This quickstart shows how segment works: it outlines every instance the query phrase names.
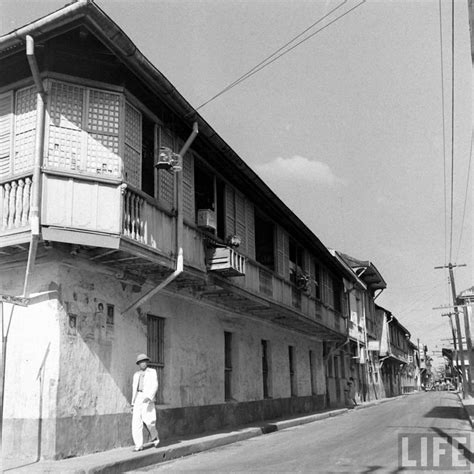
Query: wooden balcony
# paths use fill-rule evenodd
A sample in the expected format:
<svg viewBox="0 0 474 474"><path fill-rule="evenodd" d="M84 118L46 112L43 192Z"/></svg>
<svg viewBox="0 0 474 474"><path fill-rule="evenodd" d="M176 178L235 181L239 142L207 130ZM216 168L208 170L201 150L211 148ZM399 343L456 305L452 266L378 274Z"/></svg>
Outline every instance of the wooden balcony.
<svg viewBox="0 0 474 474"><path fill-rule="evenodd" d="M42 177L41 229L43 240L58 245L74 247L83 257L116 269L118 273L134 275L137 280L161 281L175 265L175 216L161 207L156 200L119 180L102 177L91 177L57 171L44 170ZM232 310L264 319L289 328L333 340L346 336L343 318L319 301L298 290L295 285L258 263L227 247L208 249L209 235L192 225L184 225L183 244L185 271L168 289L186 293ZM0 248L17 243L20 235L25 243L29 241L30 223L31 175L0 184Z"/></svg>

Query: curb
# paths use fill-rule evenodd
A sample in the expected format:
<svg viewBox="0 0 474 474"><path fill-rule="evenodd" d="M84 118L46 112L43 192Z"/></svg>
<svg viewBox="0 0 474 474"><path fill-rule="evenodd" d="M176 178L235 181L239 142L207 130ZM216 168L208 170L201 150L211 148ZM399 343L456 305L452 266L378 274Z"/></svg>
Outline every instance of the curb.
<svg viewBox="0 0 474 474"><path fill-rule="evenodd" d="M137 455L121 461L113 461L84 470L77 471L76 474L113 474L127 471L152 465L205 451L222 446L255 437L263 434L262 428L249 428L235 432L230 433L224 436L220 435L214 435L202 438L196 442L195 440L184 442L179 446L169 448L165 447L156 449L151 453L146 451Z"/></svg>
<svg viewBox="0 0 474 474"><path fill-rule="evenodd" d="M199 439L199 441L193 440L184 443L180 446L169 448L165 447L156 449L154 452L150 453L145 452L131 458L121 461L115 461L96 466L92 468L78 470L73 474L114 474L144 467L160 463L205 451L251 438L293 427L341 415L347 413L350 409L344 408L298 418L271 423L266 424L261 427L244 429L224 435L213 435Z"/></svg>
<svg viewBox="0 0 474 474"><path fill-rule="evenodd" d="M297 418L261 424L262 426L246 428L228 433L221 433L188 440L162 447L148 449L138 453L133 453L123 449L114 460L94 460L93 454L61 461L46 462L42 465L38 463L35 472L47 473L90 474L116 474L138 469L198 453L230 444L293 427L343 415L351 411L347 407ZM359 409L367 408L396 399L401 397L394 397L365 403L354 408ZM32 472L31 470L26 471L21 468L11 469L11 473Z"/></svg>

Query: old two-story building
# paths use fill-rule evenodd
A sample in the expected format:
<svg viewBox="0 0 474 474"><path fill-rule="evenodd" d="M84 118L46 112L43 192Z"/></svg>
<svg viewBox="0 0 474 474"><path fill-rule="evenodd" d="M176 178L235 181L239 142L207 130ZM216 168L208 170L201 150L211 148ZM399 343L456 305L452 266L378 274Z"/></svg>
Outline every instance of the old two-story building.
<svg viewBox="0 0 474 474"><path fill-rule="evenodd" d="M378 324L375 308L375 300L387 286L385 281L376 266L371 261L358 259L342 253L339 255L343 262L350 267L354 275L348 292L350 309L349 328L349 346L352 359L355 363L358 392L360 401L375 400L384 396L379 372L378 351L372 351L375 340L380 341L382 325Z"/></svg>
<svg viewBox="0 0 474 474"><path fill-rule="evenodd" d="M380 306L376 305L376 312L377 316L382 322L382 329L379 348L379 367L383 388L384 396L390 397L412 392L417 389L419 373L418 360L416 345L410 340L411 334L391 312Z"/></svg>
<svg viewBox="0 0 474 474"><path fill-rule="evenodd" d="M286 415L310 412L327 406L326 365L346 338L347 326L343 314L343 278L352 278L319 240L196 112L163 75L142 54L113 20L91 1L80 0L0 38L0 295L24 296L24 306L3 304L5 320L11 314L6 359L3 440L4 457L20 452L35 458L61 458L131 444L130 422L131 381L137 353L147 352L160 377L157 401L158 423L162 439ZM342 390L343 367L333 362L340 383L329 391ZM363 344L358 335L351 349Z"/></svg>

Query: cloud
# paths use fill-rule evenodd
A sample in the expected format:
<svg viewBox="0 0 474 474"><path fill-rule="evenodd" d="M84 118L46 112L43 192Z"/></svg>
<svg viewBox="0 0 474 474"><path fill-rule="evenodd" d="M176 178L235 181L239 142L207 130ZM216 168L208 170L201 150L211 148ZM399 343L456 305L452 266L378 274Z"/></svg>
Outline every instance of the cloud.
<svg viewBox="0 0 474 474"><path fill-rule="evenodd" d="M272 161L255 166L257 172L263 179L273 183L281 182L282 180L294 182L303 184L304 183L321 184L329 186L334 186L340 184L345 184L344 180L336 176L328 165L322 162L315 160L311 160L303 156L295 155L288 158L278 157Z"/></svg>

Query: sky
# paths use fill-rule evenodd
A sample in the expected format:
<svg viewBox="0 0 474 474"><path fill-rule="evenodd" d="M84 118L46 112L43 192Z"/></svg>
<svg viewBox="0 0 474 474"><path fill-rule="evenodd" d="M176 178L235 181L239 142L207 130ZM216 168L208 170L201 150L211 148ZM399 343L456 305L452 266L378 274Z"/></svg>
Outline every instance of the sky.
<svg viewBox="0 0 474 474"><path fill-rule="evenodd" d="M200 110L201 115L327 246L374 263L388 284L376 302L389 310L411 331L413 342L418 338L433 351L447 345L450 332L448 320L433 308L451 304L447 271L433 268L449 262L449 213L445 214L445 192L449 203L450 188L445 189L444 180L450 181L451 145L451 2L441 0L443 49L440 45L440 0L368 0L358 8ZM135 44L196 108L339 4L341 0L308 1L304 0L95 0L98 5L125 31ZM472 250L472 191L467 194L466 215L462 226L472 127L471 65L467 0L455 0L454 161L454 196L452 262L468 265L454 269L458 292L474 285ZM0 0L0 35L64 6L65 0ZM359 0L348 0L336 13L348 11ZM444 140L443 123L442 83L444 87Z"/></svg>

